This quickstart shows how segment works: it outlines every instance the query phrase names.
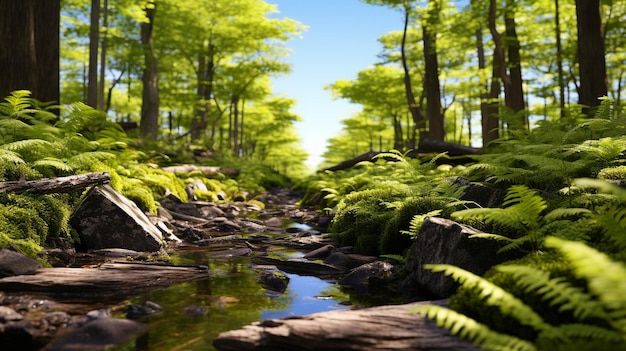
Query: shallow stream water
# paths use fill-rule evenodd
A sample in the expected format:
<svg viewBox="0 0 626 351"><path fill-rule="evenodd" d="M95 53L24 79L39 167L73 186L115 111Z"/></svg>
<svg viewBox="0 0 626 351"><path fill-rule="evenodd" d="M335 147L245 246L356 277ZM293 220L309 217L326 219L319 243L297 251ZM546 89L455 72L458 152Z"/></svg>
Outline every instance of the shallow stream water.
<svg viewBox="0 0 626 351"><path fill-rule="evenodd" d="M283 293L270 292L262 288L258 281L258 268L251 266L249 257L215 258L210 256L209 252L194 251L178 254L173 257L174 263L183 264L208 265L210 274L206 279L194 281L147 293L130 300L126 304L144 305L149 301L163 307L159 313L136 319L149 325L149 331L135 340L115 348L112 350L147 350L154 351L169 350L215 350L212 343L219 333L239 328L253 322L273 318L280 318L293 315L303 315L318 312L348 309L350 297L341 290L334 280L325 280L315 277L286 274L290 279L287 290ZM287 254L297 256L301 253L287 251ZM117 313L120 317L124 317L124 312L120 309Z"/></svg>

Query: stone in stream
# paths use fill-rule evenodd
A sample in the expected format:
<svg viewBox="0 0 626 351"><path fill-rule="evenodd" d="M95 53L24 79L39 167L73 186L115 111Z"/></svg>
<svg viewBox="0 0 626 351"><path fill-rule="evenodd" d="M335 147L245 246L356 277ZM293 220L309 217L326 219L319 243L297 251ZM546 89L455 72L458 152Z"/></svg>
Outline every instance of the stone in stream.
<svg viewBox="0 0 626 351"><path fill-rule="evenodd" d="M458 284L451 278L440 272L434 272L424 269L424 264L447 264L459 267L481 276L491 267L504 261L522 257L520 252L497 253L503 244L495 240L469 237L480 232L476 229L450 220L436 217L428 217L423 223L412 247L406 265L407 276L402 284L408 295L432 298L448 298L456 291Z"/></svg>
<svg viewBox="0 0 626 351"><path fill-rule="evenodd" d="M79 235L82 249L86 250L91 249L118 248L128 249L143 252L158 252L164 250L165 242L161 232L133 202L117 192L108 185L93 187L88 193L71 217L70 223Z"/></svg>
<svg viewBox="0 0 626 351"><path fill-rule="evenodd" d="M54 341L46 346L42 351L96 350L108 348L124 343L134 337L147 331L148 326L128 319L104 318L99 318L87 323Z"/></svg>
<svg viewBox="0 0 626 351"><path fill-rule="evenodd" d="M290 279L289 277L282 273L275 271L268 271L264 272L260 272L259 281L262 287L270 291L283 293L287 289Z"/></svg>
<svg viewBox="0 0 626 351"><path fill-rule="evenodd" d="M28 274L33 274L42 266L39 262L20 253L5 248L5 249L0 250L0 277L14 276Z"/></svg>

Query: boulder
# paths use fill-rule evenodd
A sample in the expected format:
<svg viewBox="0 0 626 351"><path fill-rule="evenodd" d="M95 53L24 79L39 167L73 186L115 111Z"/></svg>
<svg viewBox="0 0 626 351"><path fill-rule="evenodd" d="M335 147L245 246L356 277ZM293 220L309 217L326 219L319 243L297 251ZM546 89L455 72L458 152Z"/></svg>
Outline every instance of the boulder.
<svg viewBox="0 0 626 351"><path fill-rule="evenodd" d="M46 346L43 350L96 350L108 348L121 344L148 330L148 326L128 319L104 318L100 318L89 322L80 327L73 330Z"/></svg>
<svg viewBox="0 0 626 351"><path fill-rule="evenodd" d="M393 277L394 271L395 271L394 266L387 262L379 261L365 264L355 268L347 275L339 281L339 285L344 285L351 286L358 290L367 291L369 286L378 285L384 285L390 281Z"/></svg>
<svg viewBox="0 0 626 351"><path fill-rule="evenodd" d="M2 249L0 252L0 277L4 277L28 274L34 274L42 266L39 262L20 253L7 249Z"/></svg>
<svg viewBox="0 0 626 351"><path fill-rule="evenodd" d="M468 237L479 232L477 229L457 223L451 220L435 217L429 217L424 222L411 249L406 266L406 277L402 285L409 295L430 298L448 298L456 291L458 284L449 277L440 272L435 273L423 268L425 264L447 264L457 266L478 275L482 275L491 267L507 260L522 256L516 253L499 254L498 251L503 245L495 240Z"/></svg>
<svg viewBox="0 0 626 351"><path fill-rule="evenodd" d="M157 252L163 250L165 245L161 232L133 202L117 192L111 186L106 185L92 188L70 218L70 223L79 235L82 249L123 248L143 252Z"/></svg>
<svg viewBox="0 0 626 351"><path fill-rule="evenodd" d="M465 186L465 188L459 197L460 200L471 201L475 202L482 207L489 207L491 208L500 206L504 200L506 193L504 189L497 188L470 181L464 178L460 177L454 181L454 185Z"/></svg>
<svg viewBox="0 0 626 351"><path fill-rule="evenodd" d="M284 274L280 272L274 271L268 271L266 272L261 272L259 278L259 282L262 287L270 291L282 293L287 289L290 279L289 277Z"/></svg>

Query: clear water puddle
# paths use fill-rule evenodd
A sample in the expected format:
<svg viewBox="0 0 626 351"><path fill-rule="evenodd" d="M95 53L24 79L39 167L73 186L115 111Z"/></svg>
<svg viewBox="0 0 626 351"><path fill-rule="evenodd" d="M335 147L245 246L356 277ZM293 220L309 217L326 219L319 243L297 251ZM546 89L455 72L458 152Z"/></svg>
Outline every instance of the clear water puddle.
<svg viewBox="0 0 626 351"><path fill-rule="evenodd" d="M334 310L348 309L349 296L343 293L335 281L319 279L315 277L286 274L290 279L288 289L282 294L267 292L258 282L258 273L251 267L249 258L239 257L224 259L208 258L208 254L201 252L189 252L176 257L177 263L209 265L209 278L178 285L144 294L130 300L129 304L145 305L149 300L163 307L160 313L137 319L149 325L149 331L137 339L113 349L116 350L147 350L154 351L169 350L215 350L212 343L219 333L229 330L238 329L255 321ZM124 312L118 310L119 317L124 317Z"/></svg>

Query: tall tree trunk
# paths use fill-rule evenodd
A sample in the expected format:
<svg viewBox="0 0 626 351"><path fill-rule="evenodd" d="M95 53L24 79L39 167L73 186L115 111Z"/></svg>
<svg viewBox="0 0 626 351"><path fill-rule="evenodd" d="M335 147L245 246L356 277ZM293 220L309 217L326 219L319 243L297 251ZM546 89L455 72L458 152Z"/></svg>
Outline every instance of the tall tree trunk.
<svg viewBox="0 0 626 351"><path fill-rule="evenodd" d="M104 101L104 96L106 77L106 55L107 43L108 21L108 0L104 0L102 12L103 22L102 26L104 30L101 41L101 45L100 72L98 94L98 109L103 110L105 106Z"/></svg>
<svg viewBox="0 0 626 351"><path fill-rule="evenodd" d="M190 126L191 132L191 140L193 141L197 140L205 133L208 123L208 118L210 111L210 103L213 87L213 82L215 70L215 60L214 53L215 49L210 40L209 42L206 55L201 54L199 59L198 96L198 105Z"/></svg>
<svg viewBox="0 0 626 351"><path fill-rule="evenodd" d="M236 95L231 98L232 114L232 128L231 133L232 143L233 149L232 149L234 157L239 157L239 96Z"/></svg>
<svg viewBox="0 0 626 351"><path fill-rule="evenodd" d="M492 66L492 74L490 86L487 90L481 94L480 98L482 137L482 145L485 146L491 142L499 138L498 98L500 91L500 85L498 75L498 68L497 63L500 61L495 57L496 53L495 51ZM478 29L476 32L476 39L479 68L482 70L486 69L486 62L483 41L482 29Z"/></svg>
<svg viewBox="0 0 626 351"><path fill-rule="evenodd" d="M579 103L590 108L583 108L583 112L591 116L595 111L595 107L600 103L598 98L607 95L608 87L606 71L605 48L601 15L601 0L576 0L577 30L578 28L578 51L580 82L579 95Z"/></svg>
<svg viewBox="0 0 626 351"><path fill-rule="evenodd" d="M415 128L421 131L425 130L425 117L415 99L414 92L413 94L410 72L408 66L406 54L406 47L407 35L410 19L410 2L404 4L404 24L401 45L401 60L404 73L404 78L405 92L408 104L408 109L411 114L415 124Z"/></svg>
<svg viewBox="0 0 626 351"><path fill-rule="evenodd" d="M508 107L517 114L518 119L514 122L516 129L526 128L527 124L526 115L521 112L525 110L521 59L520 50L520 44L516 33L515 12L515 0L507 0L505 10L505 16L506 44L508 56L507 64L510 80L510 90L508 96Z"/></svg>
<svg viewBox="0 0 626 351"><path fill-rule="evenodd" d="M157 138L159 129L159 98L158 75L157 59L154 52L153 35L154 24L156 9L156 3L152 2L145 7L146 16L149 22L141 24L141 39L144 50L144 58L145 66L142 77L143 86L142 95L142 103L140 127L140 134L144 137L155 139Z"/></svg>
<svg viewBox="0 0 626 351"><path fill-rule="evenodd" d="M97 68L98 64L99 34L100 3L100 0L92 0L91 3L90 29L89 36L89 58L88 77L87 100L87 104L93 108L97 108L98 88L97 80L98 78L98 72Z"/></svg>
<svg viewBox="0 0 626 351"><path fill-rule="evenodd" d="M42 101L48 101L59 102L59 48L60 0L39 1L35 0L0 0L0 38L3 48L0 52L0 100L15 90L30 90L35 98Z"/></svg>
<svg viewBox="0 0 626 351"><path fill-rule="evenodd" d="M434 28L438 22L439 8L432 0L429 4L428 16L424 22L422 27L423 31L424 56L425 64L425 82L424 86L425 90L427 104L426 113L428 117L429 125L429 138L436 140L444 141L445 137L445 128L444 119L442 111L440 83L439 79L438 60L436 44L436 32Z"/></svg>
<svg viewBox="0 0 626 351"><path fill-rule="evenodd" d="M557 62L557 77L559 88L559 100L560 116L562 119L565 115L565 85L564 81L563 60L563 53L561 37L560 16L560 11L559 0L554 0L555 6L555 33L557 56L556 58Z"/></svg>

